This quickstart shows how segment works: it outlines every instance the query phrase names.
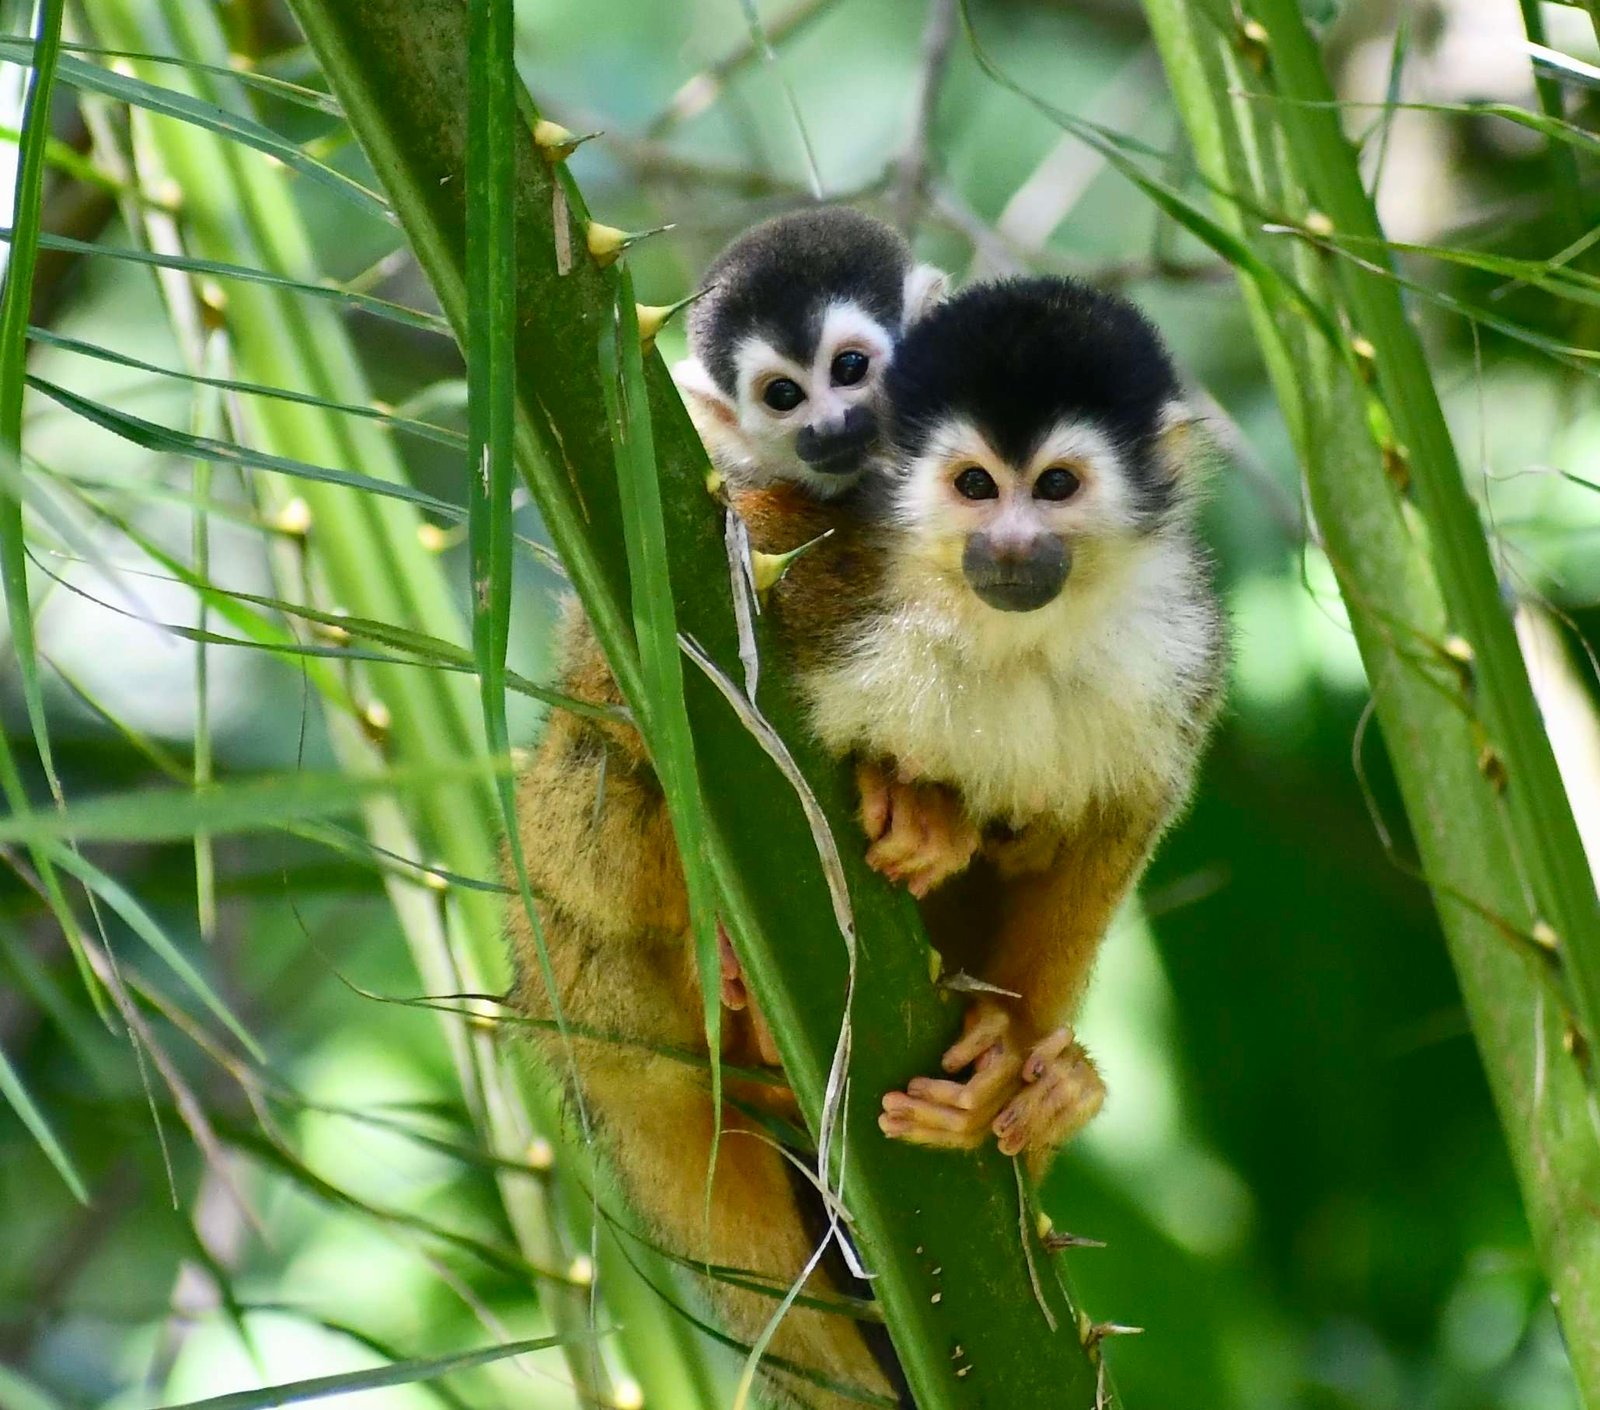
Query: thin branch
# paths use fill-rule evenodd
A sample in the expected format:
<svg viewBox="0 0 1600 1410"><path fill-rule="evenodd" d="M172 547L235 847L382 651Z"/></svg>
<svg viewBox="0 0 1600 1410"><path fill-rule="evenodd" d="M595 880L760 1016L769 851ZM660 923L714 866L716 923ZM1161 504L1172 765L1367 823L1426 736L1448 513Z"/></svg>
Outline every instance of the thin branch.
<svg viewBox="0 0 1600 1410"><path fill-rule="evenodd" d="M659 139L706 110L715 103L729 79L763 53L757 34L747 33L740 43L719 59L686 81L678 90L666 108L646 126L646 136ZM839 0L801 0L764 27L767 46L775 46L798 33L832 9Z"/></svg>
<svg viewBox="0 0 1600 1410"><path fill-rule="evenodd" d="M929 0L928 15L922 39L920 76L910 137L896 165L893 200L896 224L909 237L914 235L924 200L930 156L930 137L944 78L948 68L958 17L958 0Z"/></svg>

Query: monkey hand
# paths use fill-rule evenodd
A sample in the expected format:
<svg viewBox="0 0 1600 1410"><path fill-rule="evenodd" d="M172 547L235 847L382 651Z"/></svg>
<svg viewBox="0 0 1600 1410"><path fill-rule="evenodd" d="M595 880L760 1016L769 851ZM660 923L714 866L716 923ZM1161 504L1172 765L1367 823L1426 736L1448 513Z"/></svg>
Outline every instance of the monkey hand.
<svg viewBox="0 0 1600 1410"><path fill-rule="evenodd" d="M861 822L869 841L867 863L893 881L903 882L918 899L967 866L979 845L979 834L955 793L944 785L908 780L897 770L869 762L858 766L857 775L861 796Z"/></svg>
<svg viewBox="0 0 1600 1410"><path fill-rule="evenodd" d="M717 928L719 946L721 1004L731 1013L740 1017L731 1022L724 1017L722 1051L725 1059L747 1065L757 1065L751 1058L758 1058L760 1065L781 1066L781 1060L769 1027L743 977L742 968L723 923L718 919Z"/></svg>
<svg viewBox="0 0 1600 1410"><path fill-rule="evenodd" d="M878 1125L889 1137L947 1149L975 1149L993 1132L1004 1155L1028 1154L1034 1161L1044 1161L1093 1117L1104 1101L1105 1087L1090 1058L1068 1029L1058 1029L1037 1042L1026 1043L1010 1007L988 996L975 1000L965 1016L963 1036L942 1056L943 1071L954 1074L970 1066L973 1074L964 1081L917 1077L901 1092L891 1092L884 1097Z"/></svg>

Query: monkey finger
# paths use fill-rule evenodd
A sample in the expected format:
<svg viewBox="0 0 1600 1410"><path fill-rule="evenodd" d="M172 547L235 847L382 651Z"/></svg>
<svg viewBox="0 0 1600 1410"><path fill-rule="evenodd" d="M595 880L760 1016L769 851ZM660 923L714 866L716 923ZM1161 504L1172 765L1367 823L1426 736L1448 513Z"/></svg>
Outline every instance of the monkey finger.
<svg viewBox="0 0 1600 1410"><path fill-rule="evenodd" d="M883 1097L882 1110L886 1116L903 1118L914 1123L925 1124L940 1130L953 1131L965 1131L988 1124L975 1118L972 1113L914 1097L905 1092L890 1092Z"/></svg>
<svg viewBox="0 0 1600 1410"><path fill-rule="evenodd" d="M1003 1154L1014 1155L1024 1150L1047 1151L1059 1147L1091 1120L1102 1107L1107 1089L1091 1061L1079 1048L1049 1064L1041 1080L1019 1093L995 1119L992 1128Z"/></svg>
<svg viewBox="0 0 1600 1410"><path fill-rule="evenodd" d="M947 790L940 788L925 789L923 811L932 848L948 859L954 868L964 866L978 846L980 839L978 831L967 815L959 799Z"/></svg>
<svg viewBox="0 0 1600 1410"><path fill-rule="evenodd" d="M733 949L729 935L719 919L717 926L720 974L720 995L722 1006L736 1012L742 1011L748 1003L748 991L743 979L741 966Z"/></svg>
<svg viewBox="0 0 1600 1410"><path fill-rule="evenodd" d="M881 1131L890 1138L925 1147L962 1151L975 1149L989 1137L987 1131L982 1129L975 1132L948 1132L915 1124L905 1119L881 1115L878 1123Z"/></svg>
<svg viewBox="0 0 1600 1410"><path fill-rule="evenodd" d="M1024 1064L1022 1074L1024 1081L1031 1083L1037 1080L1045 1071L1048 1066L1076 1041L1071 1029L1063 1026L1047 1036L1032 1048Z"/></svg>
<svg viewBox="0 0 1600 1410"><path fill-rule="evenodd" d="M975 1114L981 1122L986 1114L991 1117L1017 1088L1017 1063L994 1048L995 1058L982 1064L972 1078L965 1082L918 1077L909 1082L906 1090L910 1096Z"/></svg>
<svg viewBox="0 0 1600 1410"><path fill-rule="evenodd" d="M976 1095L967 1083L919 1076L910 1080L905 1089L908 1095L936 1102L960 1109L971 1109L975 1103Z"/></svg>
<svg viewBox="0 0 1600 1410"><path fill-rule="evenodd" d="M994 1004L979 1002L968 1009L963 1036L946 1051L940 1063L946 1072L956 1072L974 1062L1008 1033L1011 1026L1010 1015Z"/></svg>
<svg viewBox="0 0 1600 1410"><path fill-rule="evenodd" d="M926 819L916 807L907 805L903 792L891 805L888 821L869 849L869 860L875 855L886 864L899 863L922 856L927 850L929 837Z"/></svg>
<svg viewBox="0 0 1600 1410"><path fill-rule="evenodd" d="M907 880L913 872L907 863L912 851L895 838L895 834L891 833L869 848L866 854L867 864L890 881L898 884Z"/></svg>
<svg viewBox="0 0 1600 1410"><path fill-rule="evenodd" d="M866 860L873 869L892 879L906 850L902 841L892 832L887 832L869 846L866 852Z"/></svg>
<svg viewBox="0 0 1600 1410"><path fill-rule="evenodd" d="M940 862L932 865L925 865L909 872L905 878L905 884L912 895L918 899L924 898L952 875L957 868L952 868Z"/></svg>
<svg viewBox="0 0 1600 1410"><path fill-rule="evenodd" d="M970 859L970 853L958 858L948 853L942 853L930 859L925 857L904 878L906 886L916 898L921 899L963 869Z"/></svg>
<svg viewBox="0 0 1600 1410"><path fill-rule="evenodd" d="M770 1028L760 1008L752 1000L749 1015L754 1032L758 1051L764 1064L781 1068L781 1057Z"/></svg>
<svg viewBox="0 0 1600 1410"><path fill-rule="evenodd" d="M896 1129L889 1132L914 1139L918 1136L935 1137L945 1135L956 1137L962 1144L976 1144L986 1137L988 1124L981 1115L914 1098L903 1092L893 1092L885 1095L880 1126L885 1122Z"/></svg>
<svg viewBox="0 0 1600 1410"><path fill-rule="evenodd" d="M861 825L869 840L879 839L889 826L891 817L891 798L886 775L878 765L863 762L857 768L857 780L861 798L860 817Z"/></svg>

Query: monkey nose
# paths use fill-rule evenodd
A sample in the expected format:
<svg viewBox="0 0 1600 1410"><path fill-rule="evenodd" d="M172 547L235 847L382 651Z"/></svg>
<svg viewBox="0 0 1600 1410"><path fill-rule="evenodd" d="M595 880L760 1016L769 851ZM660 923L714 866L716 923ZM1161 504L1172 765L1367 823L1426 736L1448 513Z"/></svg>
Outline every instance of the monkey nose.
<svg viewBox="0 0 1600 1410"><path fill-rule="evenodd" d="M814 469L826 473L853 473L861 467L865 455L876 439L878 427L877 417L870 407L857 405L848 408L839 420L807 424L796 435L795 450L799 458Z"/></svg>
<svg viewBox="0 0 1600 1410"><path fill-rule="evenodd" d="M969 536L963 554L963 574L981 600L1000 611L1029 612L1045 606L1059 595L1070 570L1071 556L1063 540L1053 535L1042 535L1022 543L998 542L982 533Z"/></svg>

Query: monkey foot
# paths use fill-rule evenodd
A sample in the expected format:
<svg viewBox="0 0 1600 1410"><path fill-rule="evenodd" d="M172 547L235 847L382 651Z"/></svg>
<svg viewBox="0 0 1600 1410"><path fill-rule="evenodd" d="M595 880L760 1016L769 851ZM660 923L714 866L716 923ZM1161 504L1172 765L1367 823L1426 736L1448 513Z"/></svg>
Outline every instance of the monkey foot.
<svg viewBox="0 0 1600 1410"><path fill-rule="evenodd" d="M1009 1156L1026 1151L1031 1155L1047 1157L1083 1128L1100 1110L1106 1094L1105 1085L1087 1052L1076 1042L1071 1030L1063 1028L1054 1032L1034 1047L1021 1069L1024 1085L992 1124L1002 1153Z"/></svg>
<svg viewBox="0 0 1600 1410"><path fill-rule="evenodd" d="M1029 1048L1021 1045L1009 1010L985 998L968 1009L963 1035L941 1058L946 1073L972 1066L972 1075L965 1081L917 1077L901 1092L890 1092L883 1100L879 1124L885 1135L917 1144L954 1149L976 1149L992 1132L1005 1155L1047 1156L1085 1125L1102 1106L1106 1089L1090 1059L1068 1029L1059 1029Z"/></svg>
<svg viewBox="0 0 1600 1410"><path fill-rule="evenodd" d="M892 881L902 882L919 898L967 866L979 844L979 833L968 818L958 796L942 785L904 780L897 771L875 764L862 764L856 772L861 793L861 822L869 841L867 861Z"/></svg>
<svg viewBox="0 0 1600 1410"><path fill-rule="evenodd" d="M1025 1053L1017 1044L1010 1013L992 1000L981 999L968 1008L962 1037L944 1054L940 1064L950 1074L970 1066L973 1074L965 1081L914 1077L903 1091L889 1092L883 1099L879 1125L886 1135L916 1144L954 1149L973 1149L984 1143L998 1114L1021 1089Z"/></svg>
<svg viewBox="0 0 1600 1410"><path fill-rule="evenodd" d="M723 1022L723 1054L725 1058L747 1061L753 1056L766 1066L781 1066L781 1060L769 1027L743 977L742 968L725 928L719 919L717 926L720 968L720 993L722 1006L734 1014L743 1015L743 1019Z"/></svg>

